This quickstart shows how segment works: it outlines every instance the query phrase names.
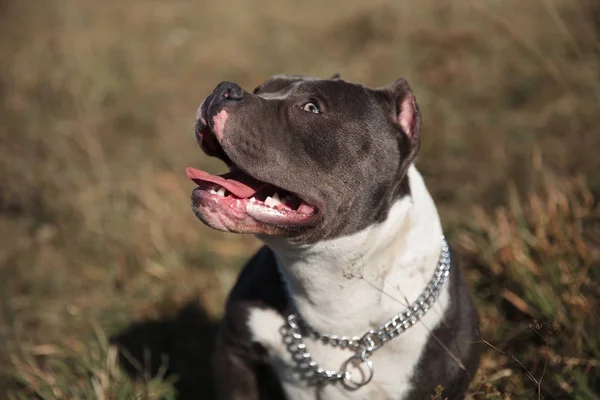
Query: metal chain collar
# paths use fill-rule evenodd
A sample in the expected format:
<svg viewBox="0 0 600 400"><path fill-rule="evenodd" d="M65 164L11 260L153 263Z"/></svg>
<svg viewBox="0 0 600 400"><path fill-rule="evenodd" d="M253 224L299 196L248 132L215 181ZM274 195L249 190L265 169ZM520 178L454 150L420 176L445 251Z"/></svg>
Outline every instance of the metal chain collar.
<svg viewBox="0 0 600 400"><path fill-rule="evenodd" d="M293 312L288 316L282 333L288 349L292 354L304 379L316 383L330 382L334 383L340 381L348 388L353 390L365 385L373 379L374 367L369 357L373 352L381 347L388 341L396 337L419 321L432 306L439 297L448 280L450 265L450 255L449 248L444 236L442 235L442 249L438 265L431 280L416 301L409 305L408 309L396 315L378 329L368 331L361 337L354 337L340 336L320 333L309 326L297 315ZM311 354L307 350L303 338L309 336L333 347L348 348L354 350L355 354L348 358L339 371L324 369L314 361ZM366 364L368 370L366 374L362 371L362 381L353 381L349 368L352 363L357 368L362 362Z"/></svg>

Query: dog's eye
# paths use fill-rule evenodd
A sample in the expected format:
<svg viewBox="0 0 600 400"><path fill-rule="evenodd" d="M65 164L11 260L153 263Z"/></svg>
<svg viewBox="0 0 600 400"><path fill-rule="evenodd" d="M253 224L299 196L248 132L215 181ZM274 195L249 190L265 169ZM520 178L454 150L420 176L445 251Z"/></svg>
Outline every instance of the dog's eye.
<svg viewBox="0 0 600 400"><path fill-rule="evenodd" d="M320 112L319 106L312 102L309 102L302 106L302 109L305 111L317 114L321 113Z"/></svg>

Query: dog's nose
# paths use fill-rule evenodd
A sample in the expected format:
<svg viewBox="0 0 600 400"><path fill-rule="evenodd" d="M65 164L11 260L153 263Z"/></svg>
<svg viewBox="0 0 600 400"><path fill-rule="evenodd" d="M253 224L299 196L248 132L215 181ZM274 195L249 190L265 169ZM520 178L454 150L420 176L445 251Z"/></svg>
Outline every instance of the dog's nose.
<svg viewBox="0 0 600 400"><path fill-rule="evenodd" d="M230 82L221 82L217 86L213 92L217 101L224 101L228 100L233 101L238 101L243 99L244 95L244 90L238 85L234 83Z"/></svg>

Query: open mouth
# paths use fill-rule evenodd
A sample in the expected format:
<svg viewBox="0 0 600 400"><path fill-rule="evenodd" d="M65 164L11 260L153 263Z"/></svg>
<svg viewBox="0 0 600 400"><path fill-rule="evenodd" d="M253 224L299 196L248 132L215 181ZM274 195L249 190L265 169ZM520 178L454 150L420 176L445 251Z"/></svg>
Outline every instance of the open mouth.
<svg viewBox="0 0 600 400"><path fill-rule="evenodd" d="M198 120L196 132L197 138L203 150L207 155L219 158L229 166L231 172L221 175L213 175L207 172L190 167L186 168L186 175L199 186L193 192L192 200L195 210L204 221L217 217L221 220L224 218L237 224L241 222L244 226L248 226L248 219L272 225L287 226L294 226L305 225L313 220L317 212L316 208L302 200L299 196L269 183L257 180L248 174L232 162L209 126L205 126Z"/></svg>

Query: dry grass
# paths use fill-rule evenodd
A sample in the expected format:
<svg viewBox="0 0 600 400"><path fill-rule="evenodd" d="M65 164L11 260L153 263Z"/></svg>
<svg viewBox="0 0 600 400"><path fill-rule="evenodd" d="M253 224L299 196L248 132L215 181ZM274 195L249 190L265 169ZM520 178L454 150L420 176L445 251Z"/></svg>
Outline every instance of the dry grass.
<svg viewBox="0 0 600 400"><path fill-rule="evenodd" d="M182 173L187 164L223 168L201 157L191 134L195 107L218 81L233 80L250 89L273 73L297 73L327 76L340 71L345 78L378 86L402 76L410 80L424 113L423 144L419 167L438 203L448 234L460 251L483 318L482 341L489 344L470 398L600 398L599 282L600 258L600 157L600 4L597 0L411 1L251 2L134 1L16 1L0 0L0 172L0 392L11 398L119 399L206 395L211 389L207 359L214 322L220 314L225 296L245 258L259 245L253 238L214 233L195 220L188 206L192 185ZM111 342L126 348L123 373Z"/></svg>
<svg viewBox="0 0 600 400"><path fill-rule="evenodd" d="M539 172L540 188L523 199L510 184L505 208L500 206L492 216L477 208L473 218L458 234L457 242L466 258L474 268L471 272L483 310L481 341L490 348L480 373L485 383L493 381L490 376L502 379L502 388L506 392L525 397L535 388L539 397L597 399L600 380L600 342L597 334L600 305L600 207L582 178L562 179Z"/></svg>

